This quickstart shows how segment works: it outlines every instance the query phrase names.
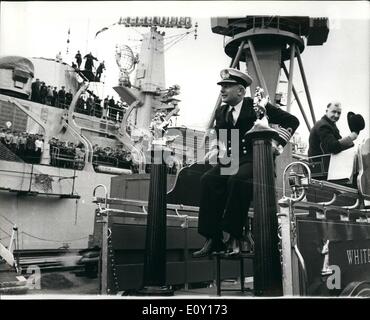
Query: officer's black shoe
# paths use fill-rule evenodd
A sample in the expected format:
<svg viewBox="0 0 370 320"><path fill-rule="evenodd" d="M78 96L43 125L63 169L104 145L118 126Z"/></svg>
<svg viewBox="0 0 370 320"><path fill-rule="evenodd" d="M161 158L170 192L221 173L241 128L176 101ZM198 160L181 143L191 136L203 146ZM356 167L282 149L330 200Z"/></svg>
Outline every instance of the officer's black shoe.
<svg viewBox="0 0 370 320"><path fill-rule="evenodd" d="M217 240L213 240L212 251L212 253L225 253L226 251L226 246L224 242L222 240L218 239Z"/></svg>
<svg viewBox="0 0 370 320"><path fill-rule="evenodd" d="M192 257L194 258L198 258L206 256L211 254L212 252L212 244L213 240L211 239L207 239L202 248L199 250L192 253Z"/></svg>
<svg viewBox="0 0 370 320"><path fill-rule="evenodd" d="M241 251L241 245L240 240L237 239L231 236L230 236L229 240L226 243L226 255L229 256L236 256L240 255Z"/></svg>
<svg viewBox="0 0 370 320"><path fill-rule="evenodd" d="M204 257L216 252L221 252L225 250L225 246L221 240L207 239L205 243L201 249L197 251L195 251L192 255L193 258L197 258Z"/></svg>

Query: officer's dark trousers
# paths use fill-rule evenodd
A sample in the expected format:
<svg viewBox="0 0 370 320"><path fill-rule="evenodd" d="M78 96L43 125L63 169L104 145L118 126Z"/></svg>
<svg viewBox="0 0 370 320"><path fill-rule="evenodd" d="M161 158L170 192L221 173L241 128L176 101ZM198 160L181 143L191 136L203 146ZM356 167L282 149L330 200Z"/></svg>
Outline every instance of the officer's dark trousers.
<svg viewBox="0 0 370 320"><path fill-rule="evenodd" d="M218 238L222 239L222 231L226 231L236 238L240 239L242 235L244 225L246 220L251 200L253 199L253 164L252 161L241 163L236 174L232 175L220 175L221 166L219 164L206 172L201 178L201 195L198 225L198 232L207 238Z"/></svg>

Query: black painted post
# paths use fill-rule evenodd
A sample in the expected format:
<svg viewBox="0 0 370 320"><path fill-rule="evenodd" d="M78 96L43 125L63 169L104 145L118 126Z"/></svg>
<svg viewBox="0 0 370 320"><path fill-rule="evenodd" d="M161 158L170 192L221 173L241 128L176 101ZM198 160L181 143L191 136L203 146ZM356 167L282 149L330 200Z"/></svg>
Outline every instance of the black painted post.
<svg viewBox="0 0 370 320"><path fill-rule="evenodd" d="M169 289L166 285L166 212L167 178L167 166L162 160L160 161L155 161L151 166L149 197L146 236L146 246L144 262L144 269L143 288L137 292L140 295L164 295L166 296L173 295L173 290ZM163 152L159 152L162 158Z"/></svg>
<svg viewBox="0 0 370 320"><path fill-rule="evenodd" d="M254 292L256 296L275 296L282 295L281 268L278 247L278 231L277 210L275 190L274 165L271 139L276 138L278 134L275 130L267 128L251 130L247 133L247 137L252 140L253 150L253 185L254 221L253 230L255 245L255 252L253 264L254 274Z"/></svg>
<svg viewBox="0 0 370 320"><path fill-rule="evenodd" d="M165 256L166 250L166 182L166 164L152 164L150 178L150 188L146 238L146 254L144 268L144 281L146 285L165 285L166 258Z"/></svg>

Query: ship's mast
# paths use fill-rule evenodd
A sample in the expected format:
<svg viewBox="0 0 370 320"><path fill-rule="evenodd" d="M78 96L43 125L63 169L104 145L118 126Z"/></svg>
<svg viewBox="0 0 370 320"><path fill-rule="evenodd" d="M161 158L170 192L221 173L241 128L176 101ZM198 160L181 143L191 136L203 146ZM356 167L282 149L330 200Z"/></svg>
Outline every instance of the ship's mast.
<svg viewBox="0 0 370 320"><path fill-rule="evenodd" d="M150 129L151 123L158 112L162 114L177 116L178 109L177 105L179 101L174 96L179 95L179 85L174 85L168 88L165 85L165 60L164 56L165 48L165 32L160 32L157 27L174 28L183 28L187 29L191 28L191 19L188 17L154 17L134 18L128 17L126 18L121 18L118 24L128 27L150 27L150 31L143 35L141 50L139 56L134 57L131 49L125 45L125 51L121 54L118 50L118 64L120 68L120 76L119 85L113 88L119 95L121 99L130 106L127 110L117 137L123 144L127 148L131 150L137 150L139 154L146 151L145 142L150 135ZM195 29L179 35L178 37L183 38L184 36L193 32L196 39L197 23ZM135 79L131 82L129 78L129 73L133 71L132 67L136 68ZM143 157L141 156L136 159L138 163L143 162Z"/></svg>
<svg viewBox="0 0 370 320"><path fill-rule="evenodd" d="M153 118L153 114L160 108L161 104L158 93L165 89L165 75L164 52L164 33L159 32L156 27L151 27L150 32L144 35L135 77L134 86L139 89L139 97L143 104L133 113L130 119L138 128L149 128L151 119Z"/></svg>

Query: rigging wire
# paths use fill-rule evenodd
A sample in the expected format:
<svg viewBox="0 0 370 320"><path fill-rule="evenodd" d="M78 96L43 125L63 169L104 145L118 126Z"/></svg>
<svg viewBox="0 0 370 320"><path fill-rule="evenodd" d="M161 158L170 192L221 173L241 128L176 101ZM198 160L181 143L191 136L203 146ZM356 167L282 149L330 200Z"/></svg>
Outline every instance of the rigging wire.
<svg viewBox="0 0 370 320"><path fill-rule="evenodd" d="M4 215L0 215L0 217L4 218L4 219L12 225L15 225L15 223L13 222L5 216Z"/></svg>
<svg viewBox="0 0 370 320"><path fill-rule="evenodd" d="M177 39L174 40L169 43L166 43L164 46L164 52L165 52L175 45L177 43L185 38L188 34L183 34L182 36Z"/></svg>
<svg viewBox="0 0 370 320"><path fill-rule="evenodd" d="M164 40L168 40L169 39L174 38L176 39L170 41L173 41L180 37L188 35L192 33L195 33L195 28L194 30L188 31L183 33L170 36L164 38Z"/></svg>
<svg viewBox="0 0 370 320"><path fill-rule="evenodd" d="M89 237L87 236L75 239L66 239L62 240L48 239L39 237L31 234L24 231L22 231L21 234L23 234L35 239L42 240L40 241L55 242L57 243L62 242L60 243L66 242L70 242L77 241L81 240L86 239Z"/></svg>
<svg viewBox="0 0 370 320"><path fill-rule="evenodd" d="M171 38L178 37L184 34L189 34L195 31L193 30L191 31L187 31L181 34L177 34L165 37L164 39L166 40Z"/></svg>
<svg viewBox="0 0 370 320"><path fill-rule="evenodd" d="M8 232L0 227L0 231L1 231L7 235L7 238L11 236Z"/></svg>

